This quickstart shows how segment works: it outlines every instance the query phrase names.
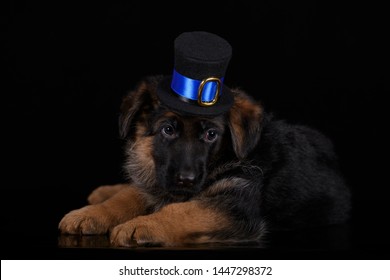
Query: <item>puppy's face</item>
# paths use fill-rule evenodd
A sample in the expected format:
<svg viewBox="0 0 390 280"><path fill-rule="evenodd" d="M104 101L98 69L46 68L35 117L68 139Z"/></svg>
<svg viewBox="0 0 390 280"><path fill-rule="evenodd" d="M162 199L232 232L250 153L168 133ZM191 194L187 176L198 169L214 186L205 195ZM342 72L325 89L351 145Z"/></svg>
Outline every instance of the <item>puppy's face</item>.
<svg viewBox="0 0 390 280"><path fill-rule="evenodd" d="M199 193L204 187L205 182L212 165L223 151L222 150L229 142L239 159L243 158L255 145L259 138L262 112L261 107L245 97L241 99L237 96L237 101L229 113L214 117L201 117L187 116L170 110L161 104L155 94L156 87L159 80L154 78L143 82L125 98L122 104L122 113L120 125L122 136L128 138L128 143L126 147L127 160L125 164L125 170L132 182L145 189L150 193L157 196L169 197L171 201L184 201Z"/></svg>
<svg viewBox="0 0 390 280"><path fill-rule="evenodd" d="M187 117L168 111L157 117L152 126L153 144L153 150L152 154L155 162L156 178L160 186L164 188L171 196L184 197L190 197L201 190L206 178L211 163L220 149L221 143L223 139L226 123L223 117L209 118Z"/></svg>

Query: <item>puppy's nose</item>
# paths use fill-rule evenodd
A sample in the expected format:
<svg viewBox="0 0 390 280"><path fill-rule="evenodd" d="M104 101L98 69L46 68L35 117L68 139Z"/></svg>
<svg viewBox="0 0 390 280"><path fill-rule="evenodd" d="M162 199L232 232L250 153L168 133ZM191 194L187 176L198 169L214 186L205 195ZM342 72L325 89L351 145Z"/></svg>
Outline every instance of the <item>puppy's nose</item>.
<svg viewBox="0 0 390 280"><path fill-rule="evenodd" d="M194 184L196 176L195 172L191 171L183 171L179 173L177 179L178 179L178 183L182 185L188 186L192 186Z"/></svg>

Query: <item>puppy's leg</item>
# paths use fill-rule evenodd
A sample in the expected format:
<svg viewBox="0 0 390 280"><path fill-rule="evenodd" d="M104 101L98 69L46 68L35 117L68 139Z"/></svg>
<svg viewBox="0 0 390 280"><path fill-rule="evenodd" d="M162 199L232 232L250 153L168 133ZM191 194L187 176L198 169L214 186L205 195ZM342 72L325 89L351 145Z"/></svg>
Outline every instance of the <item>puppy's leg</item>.
<svg viewBox="0 0 390 280"><path fill-rule="evenodd" d="M125 187L111 197L101 203L93 205L89 205L79 209L71 211L63 217L59 224L59 229L62 233L73 234L105 234L115 226L135 217L144 214L148 203L148 197L138 189L134 187Z"/></svg>
<svg viewBox="0 0 390 280"><path fill-rule="evenodd" d="M229 219L224 215L216 210L203 207L199 201L191 201L187 202L170 204L164 207L159 211L149 215L143 216L139 216L131 220L117 226L111 231L111 243L116 246L134 246L135 242L139 245L147 243L157 243L166 246L172 246L176 244L187 243L201 243L208 242L213 240L213 233L224 230L230 227Z"/></svg>
<svg viewBox="0 0 390 280"><path fill-rule="evenodd" d="M102 202L106 200L125 188L127 188L131 186L128 184L117 184L115 185L107 185L101 186L92 191L92 193L88 196L87 201L88 199L89 204L97 204Z"/></svg>

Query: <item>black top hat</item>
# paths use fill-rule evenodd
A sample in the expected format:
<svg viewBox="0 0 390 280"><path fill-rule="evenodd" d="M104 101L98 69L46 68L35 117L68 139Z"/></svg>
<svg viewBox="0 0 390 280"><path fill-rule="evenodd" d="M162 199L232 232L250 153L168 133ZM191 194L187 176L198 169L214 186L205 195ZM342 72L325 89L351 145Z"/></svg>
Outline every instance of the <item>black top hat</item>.
<svg viewBox="0 0 390 280"><path fill-rule="evenodd" d="M224 39L214 34L202 31L195 31L181 33L175 40L174 45L174 66L173 75L163 79L158 88L157 93L162 103L174 110L193 115L202 115L207 116L218 115L227 112L233 104L233 97L229 88L223 84L225 75L232 53L232 49L229 43Z"/></svg>

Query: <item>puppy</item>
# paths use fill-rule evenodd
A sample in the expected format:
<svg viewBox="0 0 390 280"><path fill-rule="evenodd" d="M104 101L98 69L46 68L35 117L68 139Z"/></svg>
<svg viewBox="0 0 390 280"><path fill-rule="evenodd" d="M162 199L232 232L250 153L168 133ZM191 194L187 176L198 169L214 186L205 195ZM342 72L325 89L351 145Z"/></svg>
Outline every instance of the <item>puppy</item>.
<svg viewBox="0 0 390 280"><path fill-rule="evenodd" d="M89 205L66 214L58 225L63 234L109 234L112 246L133 246L148 245L173 246L190 243L261 241L267 232L344 223L348 220L351 205L350 192L338 169L337 157L334 152L331 141L319 132L311 128L275 119L263 109L262 104L240 89L231 89L233 104L224 114L199 116L175 110L161 102L157 94L159 84L164 80L164 76L151 76L144 79L123 99L120 121L120 134L126 141L125 151L127 156L124 166L129 181L125 184L99 187L88 197Z"/></svg>

